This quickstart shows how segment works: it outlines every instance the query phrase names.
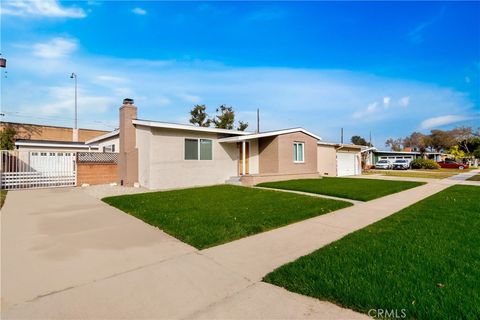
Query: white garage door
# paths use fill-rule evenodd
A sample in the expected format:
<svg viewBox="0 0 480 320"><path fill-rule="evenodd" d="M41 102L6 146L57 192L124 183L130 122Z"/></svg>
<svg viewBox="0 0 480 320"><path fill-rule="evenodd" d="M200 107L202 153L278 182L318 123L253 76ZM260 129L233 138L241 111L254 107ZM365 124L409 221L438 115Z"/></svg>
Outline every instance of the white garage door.
<svg viewBox="0 0 480 320"><path fill-rule="evenodd" d="M354 175L358 174L356 154L352 153L343 153L337 152L337 176L345 176Z"/></svg>

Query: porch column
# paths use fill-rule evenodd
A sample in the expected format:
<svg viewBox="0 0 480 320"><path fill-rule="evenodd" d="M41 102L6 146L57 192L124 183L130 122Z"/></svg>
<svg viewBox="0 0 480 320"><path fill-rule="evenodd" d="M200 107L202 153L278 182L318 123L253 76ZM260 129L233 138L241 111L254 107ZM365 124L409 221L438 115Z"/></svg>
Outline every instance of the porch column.
<svg viewBox="0 0 480 320"><path fill-rule="evenodd" d="M244 139L242 142L242 175L245 175L246 173L246 143Z"/></svg>

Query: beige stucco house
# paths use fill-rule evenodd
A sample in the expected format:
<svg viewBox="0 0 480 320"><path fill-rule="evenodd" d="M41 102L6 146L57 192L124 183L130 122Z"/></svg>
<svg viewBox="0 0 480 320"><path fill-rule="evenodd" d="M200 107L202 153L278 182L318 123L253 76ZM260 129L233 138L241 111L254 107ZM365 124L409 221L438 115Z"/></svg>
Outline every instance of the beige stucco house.
<svg viewBox="0 0 480 320"><path fill-rule="evenodd" d="M362 171L361 152L361 146L350 144L346 144L330 143L319 141L317 149L317 168L319 173L324 176L343 176L360 175Z"/></svg>
<svg viewBox="0 0 480 320"><path fill-rule="evenodd" d="M295 128L256 133L138 119L137 110L131 99L125 99L120 111L120 129L90 141L102 147L102 143L115 146L119 153L119 184L130 186L137 183L143 187L151 189L168 189L229 183L237 183L245 185L252 185L266 181L308 178L317 178L322 175L334 176L360 174L360 146L323 143L320 137L302 128Z"/></svg>

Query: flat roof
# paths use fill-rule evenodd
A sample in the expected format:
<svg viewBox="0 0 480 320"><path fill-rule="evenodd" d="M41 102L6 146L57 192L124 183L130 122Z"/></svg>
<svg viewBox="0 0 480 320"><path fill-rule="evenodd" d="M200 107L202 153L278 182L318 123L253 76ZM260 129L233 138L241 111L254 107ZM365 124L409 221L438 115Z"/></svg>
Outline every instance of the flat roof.
<svg viewBox="0 0 480 320"><path fill-rule="evenodd" d="M120 130L115 130L110 132L109 132L105 134L95 137L89 140L85 141L85 144L92 144L90 143L96 142L110 138L119 135Z"/></svg>
<svg viewBox="0 0 480 320"><path fill-rule="evenodd" d="M319 141L317 144L321 145L325 145L337 147L345 147L349 148L362 149L363 146L352 144L333 143L332 143Z"/></svg>
<svg viewBox="0 0 480 320"><path fill-rule="evenodd" d="M252 134L252 132L248 132L235 130L214 128L206 127L201 127L193 125L173 123L156 121L136 119L132 120L133 125L138 125L152 127L172 129L182 130L197 131L202 132L219 133L237 135L247 135Z"/></svg>
<svg viewBox="0 0 480 320"><path fill-rule="evenodd" d="M73 131L72 127L60 126L44 124L26 123L6 121L2 121L1 124L2 125L6 125L29 126L37 126L54 128L65 129L72 129ZM106 130L99 129L83 128L78 128L78 130L90 131L107 132L109 132Z"/></svg>
<svg viewBox="0 0 480 320"><path fill-rule="evenodd" d="M421 154L421 152L415 151L388 151L376 150L373 152L377 153L394 154ZM437 152L425 152L425 154L443 154L445 153Z"/></svg>
<svg viewBox="0 0 480 320"><path fill-rule="evenodd" d="M224 138L217 140L220 142L231 143L241 141L256 139L266 137L279 135L291 133L296 132L301 132L308 135L313 137L318 140L322 139L318 136L302 128L289 128L291 129L286 129L280 130L270 131L259 133L249 133L251 134L241 136Z"/></svg>
<svg viewBox="0 0 480 320"><path fill-rule="evenodd" d="M38 140L34 140L20 139L16 141L15 142L15 146L19 146L42 147L59 147L68 148L87 149L91 148L98 149L98 146L94 146L86 145L85 143L81 142L72 142L60 141Z"/></svg>

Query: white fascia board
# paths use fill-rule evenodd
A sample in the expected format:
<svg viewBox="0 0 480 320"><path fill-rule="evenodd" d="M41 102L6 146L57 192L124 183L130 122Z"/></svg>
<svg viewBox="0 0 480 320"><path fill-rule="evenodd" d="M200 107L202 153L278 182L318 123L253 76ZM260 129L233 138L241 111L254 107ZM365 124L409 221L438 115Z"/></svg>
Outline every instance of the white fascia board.
<svg viewBox="0 0 480 320"><path fill-rule="evenodd" d="M374 152L378 153L395 154L421 154L420 152L416 152L414 151L410 152L406 151L383 151L377 150Z"/></svg>
<svg viewBox="0 0 480 320"><path fill-rule="evenodd" d="M45 147L64 148L83 149L87 149L91 148L98 149L99 147L95 145L77 145L79 144L73 145L64 144L52 143L41 143L21 142L15 142L15 146L19 146L38 147Z"/></svg>
<svg viewBox="0 0 480 320"><path fill-rule="evenodd" d="M231 143L248 140L256 139L265 137L274 136L291 133L297 132L301 132L310 136L318 140L322 139L318 136L302 128L291 128L293 129L289 129L273 131L261 133L245 135L246 136L230 137L217 140L220 142Z"/></svg>
<svg viewBox="0 0 480 320"><path fill-rule="evenodd" d="M217 133L237 135L248 135L253 133L247 132L235 130L224 129L204 127L200 127L192 125L169 123L152 121L142 120L135 119L131 121L134 125L138 125L150 127L154 127L171 129L184 130L204 132Z"/></svg>

